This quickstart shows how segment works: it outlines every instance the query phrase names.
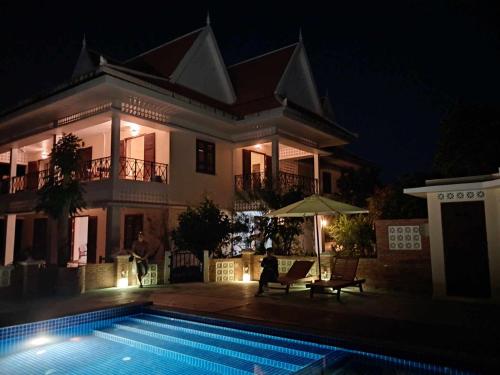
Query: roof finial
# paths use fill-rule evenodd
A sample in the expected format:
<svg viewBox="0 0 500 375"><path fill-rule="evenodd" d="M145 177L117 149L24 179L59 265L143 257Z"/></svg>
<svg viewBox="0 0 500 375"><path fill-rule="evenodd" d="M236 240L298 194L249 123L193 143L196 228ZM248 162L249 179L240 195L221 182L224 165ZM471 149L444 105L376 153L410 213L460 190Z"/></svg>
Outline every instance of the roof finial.
<svg viewBox="0 0 500 375"><path fill-rule="evenodd" d="M303 28L299 27L299 42L302 42L303 40L302 33L302 29Z"/></svg>
<svg viewBox="0 0 500 375"><path fill-rule="evenodd" d="M106 58L104 58L101 54L100 57L99 65L102 66L107 64L107 62Z"/></svg>
<svg viewBox="0 0 500 375"><path fill-rule="evenodd" d="M85 48L87 43L86 42L86 35L87 34L83 33L82 47L83 47Z"/></svg>
<svg viewBox="0 0 500 375"><path fill-rule="evenodd" d="M328 98L329 98L329 90L330 89L326 88L325 93L325 97Z"/></svg>
<svg viewBox="0 0 500 375"><path fill-rule="evenodd" d="M207 9L206 24L208 27L210 24L210 15L208 10Z"/></svg>

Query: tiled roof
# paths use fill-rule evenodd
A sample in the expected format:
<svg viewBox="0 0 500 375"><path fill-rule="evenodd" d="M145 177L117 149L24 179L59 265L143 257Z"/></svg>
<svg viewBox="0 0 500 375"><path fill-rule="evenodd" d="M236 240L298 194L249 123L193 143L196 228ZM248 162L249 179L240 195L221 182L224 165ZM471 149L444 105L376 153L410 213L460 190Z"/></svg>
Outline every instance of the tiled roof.
<svg viewBox="0 0 500 375"><path fill-rule="evenodd" d="M174 40L164 44L156 48L130 59L124 63L124 66L147 73L157 75L166 78L170 77L173 72L203 29L199 29Z"/></svg>
<svg viewBox="0 0 500 375"><path fill-rule="evenodd" d="M233 105L236 111L243 115L277 107L281 105L275 97L275 91L284 72L297 45L295 44L289 46L234 65L228 68L228 72L237 96L237 102Z"/></svg>

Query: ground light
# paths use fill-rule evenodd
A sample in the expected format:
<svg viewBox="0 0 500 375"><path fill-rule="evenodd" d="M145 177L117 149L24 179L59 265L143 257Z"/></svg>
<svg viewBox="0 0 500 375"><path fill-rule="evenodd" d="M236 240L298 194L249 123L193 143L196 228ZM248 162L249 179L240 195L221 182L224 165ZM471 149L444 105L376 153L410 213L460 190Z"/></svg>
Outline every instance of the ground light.
<svg viewBox="0 0 500 375"><path fill-rule="evenodd" d="M128 277L121 277L123 278L119 278L117 282L117 287L119 288L123 288L128 287Z"/></svg>

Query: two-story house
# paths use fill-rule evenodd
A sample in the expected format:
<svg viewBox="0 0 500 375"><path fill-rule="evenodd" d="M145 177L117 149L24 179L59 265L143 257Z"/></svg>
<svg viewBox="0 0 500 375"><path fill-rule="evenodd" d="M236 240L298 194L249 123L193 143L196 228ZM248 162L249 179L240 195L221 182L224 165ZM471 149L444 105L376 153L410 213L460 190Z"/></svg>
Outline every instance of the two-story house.
<svg viewBox="0 0 500 375"><path fill-rule="evenodd" d="M324 189L331 190L334 183L331 173L340 157L332 154L331 147L344 145L355 139L355 135L335 123L329 103L320 98L302 39L293 44L230 66L225 65L212 28L208 25L123 62L107 58L88 48L84 42L72 76L67 82L42 95L30 99L0 114L0 212L3 217L0 227L0 250L2 265L10 264L29 248L33 257L52 263L57 261L56 224L43 213L35 213L36 194L48 173L48 159L52 146L62 134L71 132L82 139L82 169L79 176L85 185L85 198L88 208L72 219L71 232L72 247L70 260L94 263L107 259L120 249L129 248L138 231L143 229L151 243L159 242L162 235L175 227L178 214L191 204L197 204L205 193L221 207L229 210L235 207L235 192L251 188L266 181L278 190L299 184L309 193L317 192L320 178Z"/></svg>

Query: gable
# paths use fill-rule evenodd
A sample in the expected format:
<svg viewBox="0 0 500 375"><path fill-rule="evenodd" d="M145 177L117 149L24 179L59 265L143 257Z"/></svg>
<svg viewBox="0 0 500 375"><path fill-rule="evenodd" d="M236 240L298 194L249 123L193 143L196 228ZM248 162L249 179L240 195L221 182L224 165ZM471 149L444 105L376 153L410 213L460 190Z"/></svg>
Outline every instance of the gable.
<svg viewBox="0 0 500 375"><path fill-rule="evenodd" d="M278 95L291 101L307 109L320 115L322 114L322 108L320 100L304 46L299 43L279 83L276 91Z"/></svg>
<svg viewBox="0 0 500 375"><path fill-rule="evenodd" d="M227 104L235 103L236 97L223 60L221 55L215 38L209 26L207 26L173 72L171 76L171 82L186 87Z"/></svg>

